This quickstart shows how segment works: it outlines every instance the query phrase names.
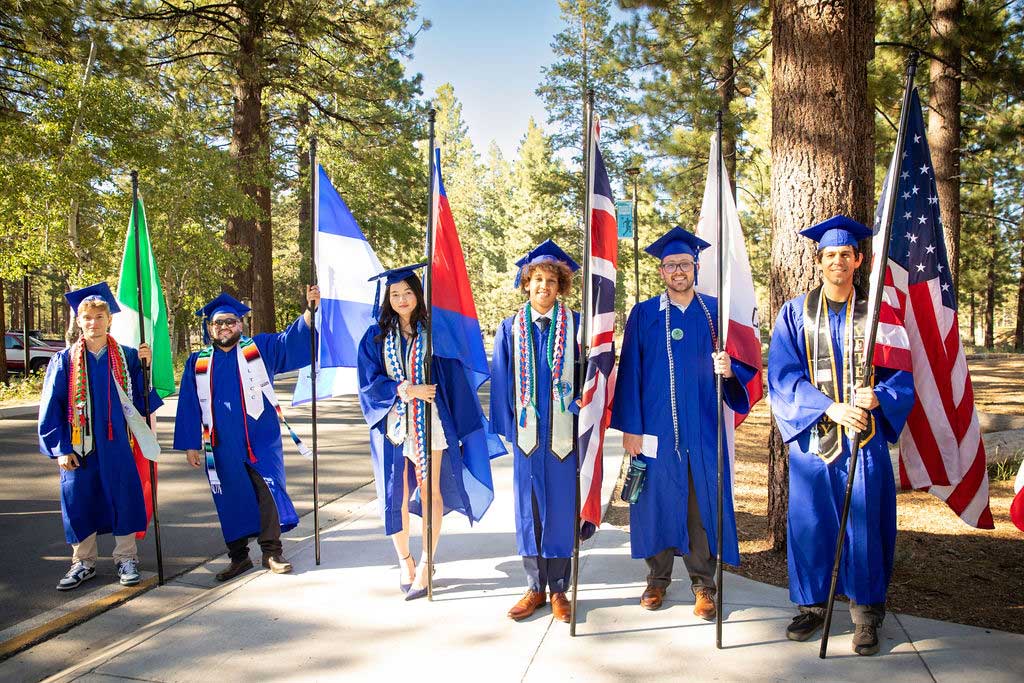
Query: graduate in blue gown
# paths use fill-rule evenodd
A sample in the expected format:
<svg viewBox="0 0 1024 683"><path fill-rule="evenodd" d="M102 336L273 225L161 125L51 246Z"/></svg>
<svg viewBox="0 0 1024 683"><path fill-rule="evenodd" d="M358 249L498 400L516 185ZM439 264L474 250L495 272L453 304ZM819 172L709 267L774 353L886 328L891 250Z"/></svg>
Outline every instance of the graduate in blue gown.
<svg viewBox="0 0 1024 683"><path fill-rule="evenodd" d="M786 630L790 640L805 640L821 627L829 591L837 534L847 486L851 439L858 430L863 432L837 592L849 596L855 629L854 652L867 656L878 650L877 630L884 616L886 595L893 565L896 530L895 484L887 442L896 442L914 402L913 379L909 372L876 367L873 385L853 390L861 372L867 299L853 287L853 275L863 258L857 242L872 235L869 228L840 215L800 233L819 243L816 259L823 285L784 304L773 329L768 358L768 383L771 408L783 439L789 443L789 504L787 537L790 596L801 612Z"/></svg>
<svg viewBox="0 0 1024 683"><path fill-rule="evenodd" d="M281 416L273 387L273 376L309 365L311 357L310 313L309 309L283 332L258 334L251 338L242 336L243 317L251 309L224 292L196 313L205 321L204 338L213 343L188 357L182 377L175 426L174 449L185 450L192 467L205 466L231 564L216 577L224 582L253 567L247 548L249 537L258 537L265 567L276 573L286 573L293 567L283 559L280 534L298 525L298 516L287 492L281 432ZM319 289L314 286L307 288L307 299L311 307L319 302ZM285 422L301 453L309 453Z"/></svg>
<svg viewBox="0 0 1024 683"><path fill-rule="evenodd" d="M569 587L574 540L576 480L576 365L579 361L578 331L579 315L561 302L571 288L572 274L579 266L552 241L548 239L517 262L520 267L515 284L529 299L518 312L501 323L494 340L490 405L491 429L512 444L517 550L523 559L528 588L524 596L507 614L516 621L527 618L546 603L549 588L553 615L559 621L569 622L569 603L565 595Z"/></svg>
<svg viewBox="0 0 1024 683"><path fill-rule="evenodd" d="M699 251L710 245L686 230L676 226L645 250L660 260L659 272L667 291L633 307L627 322L618 372L611 426L622 431L624 449L646 465L646 481L638 500L630 508L631 557L646 560L649 570L641 605L647 609L658 609L671 582L674 556L683 556L695 597L695 614L706 619L715 619L714 584L717 519L717 412L716 371L723 375L724 400L737 414L750 411L746 385L756 370L730 358L723 350L716 359L714 339L718 329L716 298L696 294ZM730 476L724 476L723 562L739 565L738 545Z"/></svg>
<svg viewBox="0 0 1024 683"><path fill-rule="evenodd" d="M409 512L422 516L424 540L427 536L423 482L427 477L425 437L426 425L426 403L431 403L430 463L432 548L436 554L444 515L451 511L461 512L473 523L480 520L494 498L486 423L478 396L460 360L434 355L430 362L430 384L425 383L426 351L426 310L421 282L415 271L425 263L386 271L373 279L386 284L382 307L374 313L378 321L369 327L360 342L357 360L361 407L370 431L371 450L378 500L386 534L391 537L403 573L399 582L407 601L425 597L427 558L425 545L418 565L411 557Z"/></svg>
<svg viewBox="0 0 1024 683"><path fill-rule="evenodd" d="M73 346L55 355L49 363L41 396L38 428L40 452L59 462L62 516L66 539L73 549L72 567L56 586L58 590L71 590L94 576L97 556L97 534L113 534L116 543L113 554L121 585L134 585L140 581L135 534L143 535L149 525L142 476L148 477L148 463L142 473L130 440L131 434L118 387L141 415L145 414L143 371L140 357L149 362L150 350L145 344L138 350L117 344L108 334L113 314L120 311L107 283L101 283L66 294L83 334ZM163 403L154 389L149 393L149 410L154 411ZM146 424L133 423L141 438Z"/></svg>

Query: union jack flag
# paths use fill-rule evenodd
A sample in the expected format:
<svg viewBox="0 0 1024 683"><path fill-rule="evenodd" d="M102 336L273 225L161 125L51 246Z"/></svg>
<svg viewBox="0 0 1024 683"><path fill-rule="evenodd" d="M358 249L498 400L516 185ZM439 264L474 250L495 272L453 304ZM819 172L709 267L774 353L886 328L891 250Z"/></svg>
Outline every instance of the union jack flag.
<svg viewBox="0 0 1024 683"><path fill-rule="evenodd" d="M613 339L615 324L615 294L618 240L615 208L608 176L599 148L600 122L595 116L590 138L591 174L587 181L591 210L587 228L590 232L590 253L583 256L588 260L589 282L584 284L588 289L589 310L583 313L589 316L589 346L578 427L579 433L581 519L600 525L602 509L601 492L603 472L602 464L604 435L610 421L615 379L615 355Z"/></svg>
<svg viewBox="0 0 1024 683"><path fill-rule="evenodd" d="M974 402L971 379L959 333L956 294L950 274L939 209L937 189L924 127L918 91L912 90L904 147L894 152L875 223L880 226L889 193L896 192L883 296L894 305L880 309L875 365L912 370L917 398L899 440L901 487L927 491L943 500L965 523L978 528L993 528L984 446ZM900 177L893 178L898 154L902 156Z"/></svg>

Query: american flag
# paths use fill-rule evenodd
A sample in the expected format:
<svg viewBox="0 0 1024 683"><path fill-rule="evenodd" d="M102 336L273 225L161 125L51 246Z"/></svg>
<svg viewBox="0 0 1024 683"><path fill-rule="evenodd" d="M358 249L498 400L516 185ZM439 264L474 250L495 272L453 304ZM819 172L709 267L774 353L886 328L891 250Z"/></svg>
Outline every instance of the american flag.
<svg viewBox="0 0 1024 683"><path fill-rule="evenodd" d="M584 256L588 259L589 283L584 283L589 289L589 346L579 421L580 485L581 519L600 525L602 509L601 501L603 441L610 419L615 377L615 354L613 340L615 321L615 292L618 242L615 208L609 180L599 148L600 121L595 117L590 138L591 176L587 180L591 210L590 219L586 228L590 230L590 253Z"/></svg>
<svg viewBox="0 0 1024 683"><path fill-rule="evenodd" d="M887 298L896 297L895 310L888 313L902 319L902 327L882 309L875 363L889 367L912 367L917 398L900 438L900 477L902 487L928 491L941 499L970 526L993 529L985 455L970 376L958 328L956 293L951 279L944 241L934 174L924 129L919 94L915 88L911 93L905 143L901 155L901 171L897 181L886 282ZM896 163L895 155L881 197L884 206ZM909 345L909 353L899 339L904 328Z"/></svg>

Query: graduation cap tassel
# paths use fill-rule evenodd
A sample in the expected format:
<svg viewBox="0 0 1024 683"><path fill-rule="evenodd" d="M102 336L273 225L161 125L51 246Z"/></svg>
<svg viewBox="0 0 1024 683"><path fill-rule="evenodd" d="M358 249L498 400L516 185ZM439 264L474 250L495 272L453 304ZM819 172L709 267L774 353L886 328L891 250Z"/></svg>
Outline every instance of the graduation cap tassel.
<svg viewBox="0 0 1024 683"><path fill-rule="evenodd" d="M310 370L311 380L311 440L313 479L313 513L315 549L315 563L318 567L321 563L321 546L319 514L318 458L317 403L317 387L318 337L316 325L316 305L311 305L310 309L311 349ZM310 280L312 285L318 284L316 254L318 225L318 170L316 156L316 137L311 137L309 141L310 173Z"/></svg>
<svg viewBox="0 0 1024 683"><path fill-rule="evenodd" d="M584 230L582 276L581 351L576 380L576 388L581 391L584 384L588 354L590 311L591 304L590 289L591 213L591 202L594 158L591 152L593 125L594 91L591 87L587 92L584 109L585 113L584 146L584 207L583 226ZM575 450L576 456L574 539L572 569L572 592L570 606L570 635L574 637L576 633L578 584L579 570L581 506L580 479L581 456L578 441ZM565 343L573 343L570 339Z"/></svg>
<svg viewBox="0 0 1024 683"><path fill-rule="evenodd" d="M861 441L861 433L857 432L852 440L847 476L848 480L837 539L829 593L819 653L819 658L826 659L828 642L840 565L844 543ZM882 299L882 291L886 267L877 268L877 280L871 283L872 291L879 293L875 298L870 327L865 337L862 378L858 388L870 382L878 325L878 320ZM902 170L902 158L897 154L895 164L888 188L888 196L884 198L886 209L882 223L883 239L881 253L873 254L875 259L888 259L889 248L899 176ZM907 60L905 86L895 150L903 150L910 110L909 103L919 54L913 50Z"/></svg>
<svg viewBox="0 0 1024 683"><path fill-rule="evenodd" d="M724 416L723 412L723 378L721 374L716 373L717 415L716 439L717 453L717 497L716 564L715 582L716 588L716 649L722 649L723 608L724 601L723 578L723 531L725 447L723 441ZM719 333L723 328L724 315L729 315L724 309L724 273L726 245L724 239L722 202L723 202L723 172L722 141L723 119L722 111L718 110L716 117L717 160L717 316ZM722 352L724 343L723 334L715 334L715 354Z"/></svg>
<svg viewBox="0 0 1024 683"><path fill-rule="evenodd" d="M138 215L139 202L138 195L138 172L134 170L131 172L132 192L132 232L134 236L135 263L136 269L138 322L140 335L140 345L146 343L146 329L144 317L143 283L141 261ZM153 461L149 460L150 489L153 512L154 535L157 558L158 585L164 585L164 575L161 536L158 513L157 494L158 487L156 467ZM149 363L140 359L143 372L143 399L147 426L152 427L149 402L150 384L150 372Z"/></svg>
<svg viewBox="0 0 1024 683"><path fill-rule="evenodd" d="M433 194L436 181L435 154L435 129L436 109L430 108L428 115L428 134L429 180L426 239L426 273L424 291L425 305L428 313L426 323L426 348L423 372L425 385L431 383L432 354L433 284L433 267L435 220ZM426 577L427 599L433 601L433 492L432 415L433 407L430 402L425 402L425 438L424 442L426 469L424 481L426 485L425 505L426 533L425 545L427 558Z"/></svg>

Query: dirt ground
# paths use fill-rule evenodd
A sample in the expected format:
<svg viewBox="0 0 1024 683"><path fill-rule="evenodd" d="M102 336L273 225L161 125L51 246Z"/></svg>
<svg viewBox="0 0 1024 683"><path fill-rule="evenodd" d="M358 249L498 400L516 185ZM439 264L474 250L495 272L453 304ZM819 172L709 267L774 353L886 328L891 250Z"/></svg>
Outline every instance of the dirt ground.
<svg viewBox="0 0 1024 683"><path fill-rule="evenodd" d="M1024 535L1010 522L1009 507L1013 497L1013 480L990 481L991 510L995 521L995 530L977 530L965 525L941 500L923 492L900 491L897 498L898 532L894 571L888 597L888 609L896 612L1024 634ZM786 551L772 551L767 536L767 444L770 425L767 404L762 401L737 431L735 500L742 567L729 569L757 581L787 587ZM1020 357L970 362L978 411L1024 415L1024 364ZM618 499L618 486L606 519L610 523L628 529L630 508Z"/></svg>

